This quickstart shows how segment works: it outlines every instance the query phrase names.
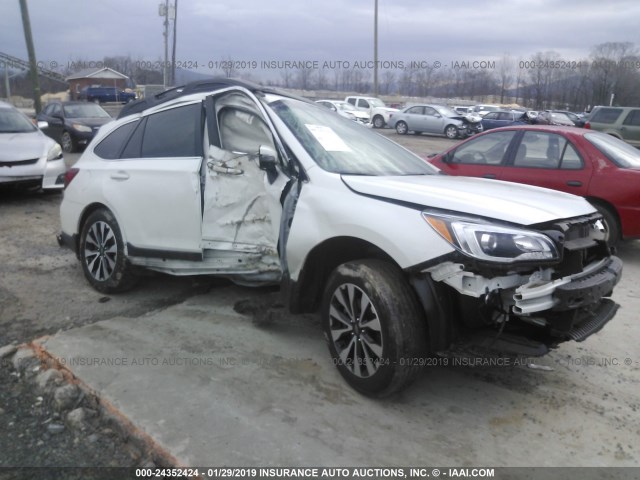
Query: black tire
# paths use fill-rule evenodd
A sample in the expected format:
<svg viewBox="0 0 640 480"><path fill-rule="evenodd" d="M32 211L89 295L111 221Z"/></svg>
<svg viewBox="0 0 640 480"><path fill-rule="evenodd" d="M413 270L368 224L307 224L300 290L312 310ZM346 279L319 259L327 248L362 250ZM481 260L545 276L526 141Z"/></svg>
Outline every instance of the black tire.
<svg viewBox="0 0 640 480"><path fill-rule="evenodd" d="M616 213L609 207L599 203L591 203L602 215L606 232L608 233L607 242L609 246L614 247L618 244L621 239L621 227Z"/></svg>
<svg viewBox="0 0 640 480"><path fill-rule="evenodd" d="M365 395L375 397L384 397L400 391L413 383L420 370L420 359L427 358L427 330L423 312L410 286L399 269L390 263L379 260L361 260L343 263L331 274L324 293L322 307L322 320L324 333L332 358L340 373L350 386Z"/></svg>
<svg viewBox="0 0 640 480"><path fill-rule="evenodd" d="M458 130L455 125L447 125L445 128L444 132L445 136L449 139L456 139L458 136Z"/></svg>
<svg viewBox="0 0 640 480"><path fill-rule="evenodd" d="M397 133L401 135L404 135L408 133L408 125L403 121L399 121L398 123L397 121L395 128Z"/></svg>
<svg viewBox="0 0 640 480"><path fill-rule="evenodd" d="M114 293L121 292L131 289L136 283L138 278L133 271L133 268L125 257L123 240L120 228L112 213L106 209L99 209L90 214L83 225L81 232L79 248L80 258L84 274L88 282L97 290L104 293Z"/></svg>
<svg viewBox="0 0 640 480"><path fill-rule="evenodd" d="M418 136L420 135L424 132L418 131L413 131L412 134Z"/></svg>
<svg viewBox="0 0 640 480"><path fill-rule="evenodd" d="M63 131L61 138L61 145L63 152L68 153L72 153L77 150L77 146L75 141L72 135L67 131Z"/></svg>
<svg viewBox="0 0 640 480"><path fill-rule="evenodd" d="M385 126L385 122L383 117L379 115L376 115L373 119L372 121L374 128L382 128Z"/></svg>

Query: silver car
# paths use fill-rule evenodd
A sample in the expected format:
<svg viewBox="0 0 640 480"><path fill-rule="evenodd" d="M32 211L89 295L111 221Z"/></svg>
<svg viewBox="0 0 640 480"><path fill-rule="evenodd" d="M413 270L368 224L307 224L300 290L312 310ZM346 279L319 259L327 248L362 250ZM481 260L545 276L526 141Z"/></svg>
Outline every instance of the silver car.
<svg viewBox="0 0 640 480"><path fill-rule="evenodd" d="M46 190L59 190L63 188L66 169L60 145L40 131L27 116L8 103L0 102L0 186L12 184L28 187L40 187ZM41 122L40 127L45 128L47 122Z"/></svg>
<svg viewBox="0 0 640 480"><path fill-rule="evenodd" d="M463 118L459 113L448 107L439 105L413 105L400 112L392 114L389 122L391 127L396 129L397 133L402 135L412 132L416 134L424 133L439 134L444 134L447 138L454 139L459 137L464 139L467 135L467 128L466 123Z"/></svg>

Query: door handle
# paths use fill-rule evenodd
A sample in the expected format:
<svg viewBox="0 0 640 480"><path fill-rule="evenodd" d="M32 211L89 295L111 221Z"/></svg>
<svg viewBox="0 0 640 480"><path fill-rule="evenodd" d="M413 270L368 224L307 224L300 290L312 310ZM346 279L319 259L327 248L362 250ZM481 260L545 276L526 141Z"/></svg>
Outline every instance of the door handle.
<svg viewBox="0 0 640 480"><path fill-rule="evenodd" d="M488 173L483 175L483 178L492 179L496 179L496 175L494 174Z"/></svg>
<svg viewBox="0 0 640 480"><path fill-rule="evenodd" d="M111 174L110 177L112 179L122 181L126 180L130 177L128 173L121 170Z"/></svg>
<svg viewBox="0 0 640 480"><path fill-rule="evenodd" d="M578 187L582 186L582 182L578 181L570 180L572 181L568 181L565 183L569 186Z"/></svg>

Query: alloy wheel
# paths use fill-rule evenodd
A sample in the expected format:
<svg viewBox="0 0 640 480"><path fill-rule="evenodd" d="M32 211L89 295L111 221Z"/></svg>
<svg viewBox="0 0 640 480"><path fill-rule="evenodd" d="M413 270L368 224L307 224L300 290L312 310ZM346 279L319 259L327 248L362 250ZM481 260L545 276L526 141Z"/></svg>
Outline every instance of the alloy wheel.
<svg viewBox="0 0 640 480"><path fill-rule="evenodd" d="M112 275L115 269L117 256L117 241L113 231L108 223L101 221L97 221L89 229L86 236L84 250L84 255L87 268L92 277L99 281L104 281Z"/></svg>

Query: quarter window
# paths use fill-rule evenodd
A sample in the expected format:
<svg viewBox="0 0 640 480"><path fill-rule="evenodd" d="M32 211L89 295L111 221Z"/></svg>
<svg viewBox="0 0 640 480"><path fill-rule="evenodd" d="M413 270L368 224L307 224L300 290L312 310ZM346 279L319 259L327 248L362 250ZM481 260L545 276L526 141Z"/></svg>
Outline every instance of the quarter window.
<svg viewBox="0 0 640 480"><path fill-rule="evenodd" d="M623 123L624 125L635 126L640 126L640 110L631 110L625 119Z"/></svg>
<svg viewBox="0 0 640 480"><path fill-rule="evenodd" d="M138 123L138 121L134 121L125 124L119 127L104 138L94 149L94 153L101 158L106 159L117 159L119 154L123 147L123 146Z"/></svg>
<svg viewBox="0 0 640 480"><path fill-rule="evenodd" d="M622 113L622 109L616 108L601 108L596 111L592 118L588 120L593 123L598 123L611 124L615 123Z"/></svg>

